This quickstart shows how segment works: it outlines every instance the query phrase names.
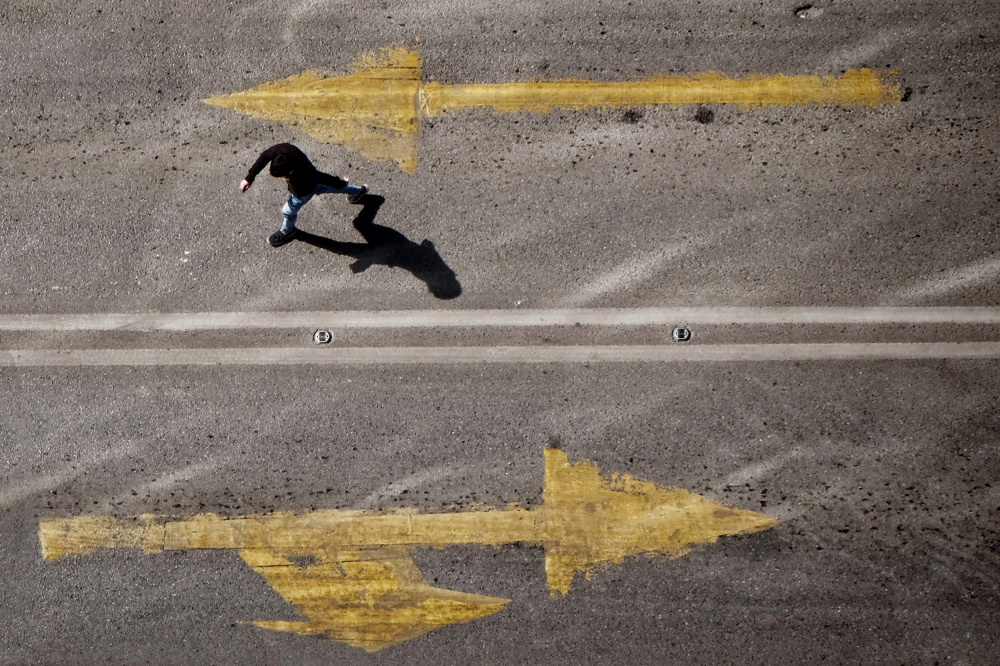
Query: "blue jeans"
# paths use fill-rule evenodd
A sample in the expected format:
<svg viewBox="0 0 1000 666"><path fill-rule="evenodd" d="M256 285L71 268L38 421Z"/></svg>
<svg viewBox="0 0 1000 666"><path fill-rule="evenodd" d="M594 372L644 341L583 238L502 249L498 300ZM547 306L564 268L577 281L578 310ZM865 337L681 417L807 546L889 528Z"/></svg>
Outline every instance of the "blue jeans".
<svg viewBox="0 0 1000 666"><path fill-rule="evenodd" d="M299 210L316 194L339 193L344 193L350 196L358 194L362 189L358 186L348 184L345 188L334 188L324 184L318 184L316 190L311 194L301 198L294 195L290 195L288 200L284 205L281 210L284 220L281 230L286 233L295 229L295 224Z"/></svg>

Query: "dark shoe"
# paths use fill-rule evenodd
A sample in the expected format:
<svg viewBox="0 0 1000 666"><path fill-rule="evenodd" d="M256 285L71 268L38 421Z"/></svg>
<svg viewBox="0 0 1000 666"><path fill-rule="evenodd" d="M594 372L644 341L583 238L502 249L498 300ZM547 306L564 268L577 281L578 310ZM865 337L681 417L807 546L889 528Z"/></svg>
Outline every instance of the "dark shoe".
<svg viewBox="0 0 1000 666"><path fill-rule="evenodd" d="M279 247L291 241L297 235L297 229L292 229L291 231L287 232L280 230L272 234L268 239L269 244L274 247Z"/></svg>
<svg viewBox="0 0 1000 666"><path fill-rule="evenodd" d="M349 196L347 200L352 204L356 204L360 203L362 198L368 193L369 189L367 185L361 185L360 190L357 194Z"/></svg>

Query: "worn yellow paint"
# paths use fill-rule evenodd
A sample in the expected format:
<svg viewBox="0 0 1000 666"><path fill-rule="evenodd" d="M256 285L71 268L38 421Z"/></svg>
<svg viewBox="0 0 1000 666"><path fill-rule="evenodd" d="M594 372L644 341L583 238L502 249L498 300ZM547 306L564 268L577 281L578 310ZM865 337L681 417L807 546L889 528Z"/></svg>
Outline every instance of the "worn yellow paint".
<svg viewBox="0 0 1000 666"><path fill-rule="evenodd" d="M459 544L499 545L515 542L538 543L546 548L545 567L551 594L567 594L578 571L589 577L603 567L622 563L625 557L643 553L677 558L699 545L714 543L721 536L754 532L773 526L777 521L760 513L728 507L685 490L663 487L619 473L605 481L596 465L584 462L572 464L561 450L545 450L545 486L542 505L528 510L513 505L501 511L481 508L461 513L421 514L416 509L384 514L362 511L319 510L298 514L292 512L227 518L208 513L184 520L146 515L133 518L91 517L41 520L39 532L44 559L91 553L100 548L139 547L148 551L197 549L234 549L288 601L299 607L309 620L302 622L255 622L258 626L308 635L317 634L373 651L448 624L466 621L499 611L509 600L430 587L408 555L416 547L442 548ZM294 561L300 556L311 559L306 564Z"/></svg>
<svg viewBox="0 0 1000 666"><path fill-rule="evenodd" d="M739 79L712 72L689 76L656 76L637 81L609 82L572 79L494 84L463 84L421 83L421 61L417 50L395 47L361 57L354 65L351 75L329 76L311 71L241 92L209 98L204 102L268 120L297 126L321 141L344 145L376 161L397 161L402 169L411 174L417 167L417 142L423 118L466 108L490 108L503 113L521 111L547 113L557 108L630 107L651 105L734 104L745 109L770 105L825 105L877 107L901 102L901 89L897 72L881 72L865 68L849 70L840 76L800 75L752 75Z"/></svg>

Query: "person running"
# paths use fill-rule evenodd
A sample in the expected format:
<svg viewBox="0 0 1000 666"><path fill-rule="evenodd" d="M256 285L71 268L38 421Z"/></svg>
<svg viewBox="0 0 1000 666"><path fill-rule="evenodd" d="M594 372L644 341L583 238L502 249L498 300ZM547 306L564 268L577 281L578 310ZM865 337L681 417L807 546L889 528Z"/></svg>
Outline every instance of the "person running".
<svg viewBox="0 0 1000 666"><path fill-rule="evenodd" d="M348 179L335 176L318 171L301 150L288 142L274 145L262 152L239 185L241 192L245 192L250 188L259 172L270 162L270 174L274 177L286 179L290 197L281 210L284 220L280 229L268 238L269 244L274 247L284 245L295 237L297 230L295 224L299 210L316 194L337 193L348 193L348 203L358 204L369 190L367 185L356 186L348 184Z"/></svg>

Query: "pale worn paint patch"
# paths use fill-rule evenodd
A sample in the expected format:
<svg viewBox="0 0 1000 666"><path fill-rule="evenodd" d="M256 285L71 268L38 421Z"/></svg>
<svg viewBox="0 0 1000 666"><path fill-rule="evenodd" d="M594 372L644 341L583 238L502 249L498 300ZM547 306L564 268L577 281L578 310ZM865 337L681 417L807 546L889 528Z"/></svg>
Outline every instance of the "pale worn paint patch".
<svg viewBox="0 0 1000 666"><path fill-rule="evenodd" d="M577 572L587 575L641 553L677 558L699 545L714 543L718 537L760 531L778 522L762 514L728 507L682 489L661 487L620 473L605 480L596 466L586 462L571 464L562 450L545 450L545 486L542 505L528 510L513 505L501 510L481 507L462 513L422 514L412 509L383 514L366 511L321 510L298 514L292 512L227 518L205 513L185 520L145 515L130 518L88 517L41 520L39 532L44 559L92 553L101 548L142 548L148 552L194 549L234 549L288 601L296 605L309 620L298 622L257 621L259 627L308 635L318 634L371 652L455 622L463 622L497 612L510 600L430 587L409 557L416 547L442 548L460 544L500 545L515 542L540 543L546 550L546 572L551 595L568 593Z"/></svg>
<svg viewBox="0 0 1000 666"><path fill-rule="evenodd" d="M640 284L653 277L666 264L693 251L698 245L696 241L664 247L642 256L636 256L620 262L617 266L602 274L580 288L563 300L565 305L575 307L586 305L595 301L608 294L627 289Z"/></svg>
<svg viewBox="0 0 1000 666"><path fill-rule="evenodd" d="M35 477L23 476L18 483L9 483L0 489L0 509L8 509L28 498L43 491L57 489L71 481L116 459L136 454L140 447L134 442L124 442L114 447L92 453L88 453L68 468L41 474Z"/></svg>
<svg viewBox="0 0 1000 666"><path fill-rule="evenodd" d="M245 91L204 99L206 103L268 120L298 126L320 141L343 145L376 161L396 161L407 174L415 171L417 164L417 143L423 116L434 116L461 109L488 108L505 113L524 111L546 114L557 108L631 107L651 105L734 104L746 109L759 106L804 104L877 107L901 102L901 89L896 72L881 72L865 68L849 70L840 76L753 75L737 79L713 72L687 76L657 76L638 81L610 82L573 79L495 84L461 84L421 83L422 66L418 51L399 46L360 57L349 76L330 76L312 70Z"/></svg>
<svg viewBox="0 0 1000 666"><path fill-rule="evenodd" d="M947 296L995 283L1000 276L1000 258L988 257L967 265L942 270L937 274L914 282L880 300L886 303L916 303Z"/></svg>
<svg viewBox="0 0 1000 666"><path fill-rule="evenodd" d="M353 504L356 509L369 509L377 506L386 497L397 497L404 493L433 482L439 482L447 478L455 476L460 473L469 474L486 465L471 465L457 466L453 464L446 464L418 472L392 482L372 492L365 498Z"/></svg>
<svg viewBox="0 0 1000 666"><path fill-rule="evenodd" d="M722 484L724 486L733 486L742 485L751 481L756 482L775 470L782 468L789 463L806 455L805 451L797 447L789 451L773 456L768 459L744 466L734 471L725 478Z"/></svg>
<svg viewBox="0 0 1000 666"><path fill-rule="evenodd" d="M153 481L139 485L135 489L139 495L160 492L167 490L181 483L190 481L199 477L208 475L219 466L213 459L201 462L192 464L169 473L163 474Z"/></svg>

